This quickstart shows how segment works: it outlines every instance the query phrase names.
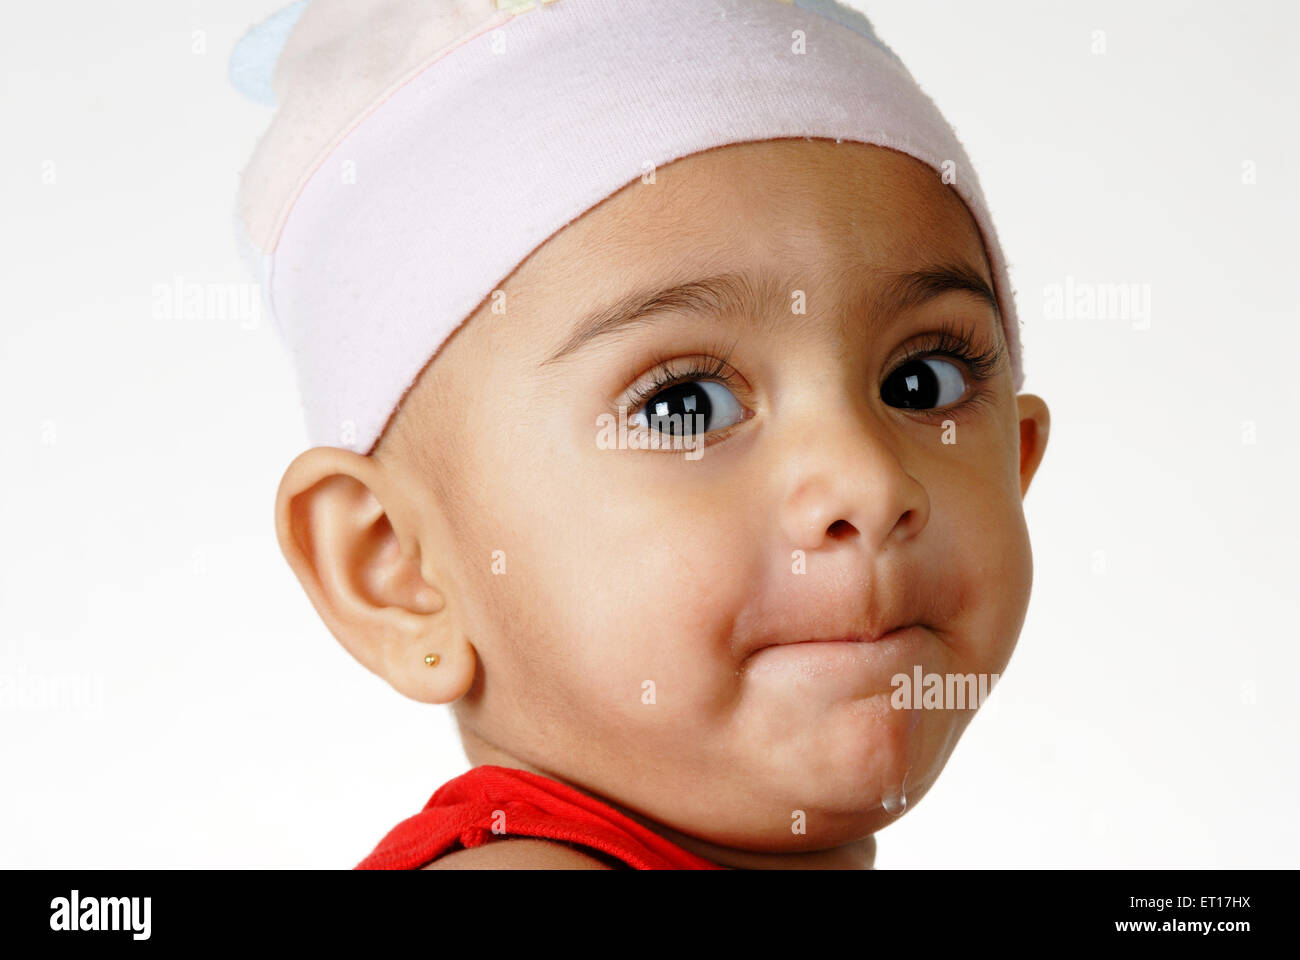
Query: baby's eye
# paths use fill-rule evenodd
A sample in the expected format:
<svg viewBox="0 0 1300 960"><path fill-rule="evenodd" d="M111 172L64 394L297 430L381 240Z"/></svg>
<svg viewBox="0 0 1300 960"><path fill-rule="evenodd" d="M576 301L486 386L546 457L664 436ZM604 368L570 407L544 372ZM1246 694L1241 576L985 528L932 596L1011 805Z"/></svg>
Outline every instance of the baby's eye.
<svg viewBox="0 0 1300 960"><path fill-rule="evenodd" d="M743 419L744 409L733 393L721 383L699 380L688 380L670 386L654 394L628 418L629 425L645 427L670 435L698 434L731 426ZM696 427L702 424L702 430Z"/></svg>
<svg viewBox="0 0 1300 960"><path fill-rule="evenodd" d="M955 363L935 356L912 360L902 365L890 375L882 386L881 395L884 402L890 406L909 409L926 409L949 406L961 400L967 390L967 385L960 369Z"/></svg>

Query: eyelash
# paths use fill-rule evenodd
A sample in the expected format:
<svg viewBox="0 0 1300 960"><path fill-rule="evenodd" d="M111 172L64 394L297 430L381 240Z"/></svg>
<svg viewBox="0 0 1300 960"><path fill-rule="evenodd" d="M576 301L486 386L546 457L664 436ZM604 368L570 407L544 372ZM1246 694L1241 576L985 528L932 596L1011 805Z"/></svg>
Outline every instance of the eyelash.
<svg viewBox="0 0 1300 960"><path fill-rule="evenodd" d="M988 402L992 398L985 386L1001 368L1004 358L1004 350L1000 342L991 347L978 347L971 336L946 320L937 330L923 335L911 344L902 358L890 370L891 374L909 363L922 358L945 357L960 361L969 370L972 389L968 396L955 404L930 410L913 410L908 413L924 418L949 419L955 411L966 411Z"/></svg>
<svg viewBox="0 0 1300 960"><path fill-rule="evenodd" d="M688 365L680 369L669 368L674 360L658 358L652 362L658 367L651 382L635 389L625 402L630 411L638 410L647 401L662 391L678 384L699 380L709 380L730 386L736 379L736 375L729 362L738 341L734 341L725 346L718 344L706 347L706 352L719 357L705 364L698 359L683 361Z"/></svg>
<svg viewBox="0 0 1300 960"><path fill-rule="evenodd" d="M1004 351L1000 344L990 348L977 347L972 337L951 323L945 321L938 329L923 335L909 346L903 357L891 369L891 373L918 359L934 357L946 357L960 361L969 371L975 388L969 396L955 405L927 411L909 411L916 416L938 415L949 416L954 410L972 407L987 402L989 396L983 385L992 379L1002 364ZM720 356L706 364L695 358L686 362L687 366L681 369L671 369L672 359L657 358L652 361L659 368L650 382L634 389L625 402L629 410L637 410L646 402L660 392L678 384L699 380L707 380L729 385L737 379L730 362L737 340L726 346L709 348L708 352Z"/></svg>

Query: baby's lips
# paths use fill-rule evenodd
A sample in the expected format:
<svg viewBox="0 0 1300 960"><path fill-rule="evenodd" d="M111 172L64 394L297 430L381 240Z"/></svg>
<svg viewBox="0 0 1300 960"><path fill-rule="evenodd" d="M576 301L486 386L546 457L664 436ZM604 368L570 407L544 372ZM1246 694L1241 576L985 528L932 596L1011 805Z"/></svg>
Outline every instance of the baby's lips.
<svg viewBox="0 0 1300 960"><path fill-rule="evenodd" d="M840 642L873 643L888 639L917 624L914 620L903 617L896 617L886 620L879 617L865 617L853 622L847 622L841 627L828 630L824 627L801 630L797 629L765 634L745 646L741 651L743 659L747 659L755 653L767 647L819 642ZM888 626L875 626L882 623Z"/></svg>

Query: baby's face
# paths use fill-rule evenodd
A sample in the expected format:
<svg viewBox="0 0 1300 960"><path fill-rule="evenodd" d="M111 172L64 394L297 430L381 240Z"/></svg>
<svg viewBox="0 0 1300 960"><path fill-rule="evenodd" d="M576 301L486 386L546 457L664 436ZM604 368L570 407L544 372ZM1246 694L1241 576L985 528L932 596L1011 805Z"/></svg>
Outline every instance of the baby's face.
<svg viewBox="0 0 1300 960"><path fill-rule="evenodd" d="M1046 441L1047 410L1035 396L1016 397L996 308L968 286L993 285L976 227L964 206L928 167L900 153L858 144L795 140L736 145L698 154L656 171L655 183L635 182L556 234L504 284L504 313L485 305L445 346L374 455L410 499L411 535L436 556L442 617L477 663L473 684L455 705L472 760L512 760L574 784L680 833L723 847L772 852L822 849L859 840L892 821L898 793L911 808L933 783L973 714L969 711L892 709L896 674L1001 674L1013 651L1029 600L1033 566L1021 502ZM701 414L703 449L611 449L601 418L622 406L641 437L648 412ZM720 294L698 285L662 298L630 323L611 319L662 289L726 276ZM878 642L799 643L907 628ZM964 339L980 363L932 352ZM971 282L898 278L950 269Z"/></svg>

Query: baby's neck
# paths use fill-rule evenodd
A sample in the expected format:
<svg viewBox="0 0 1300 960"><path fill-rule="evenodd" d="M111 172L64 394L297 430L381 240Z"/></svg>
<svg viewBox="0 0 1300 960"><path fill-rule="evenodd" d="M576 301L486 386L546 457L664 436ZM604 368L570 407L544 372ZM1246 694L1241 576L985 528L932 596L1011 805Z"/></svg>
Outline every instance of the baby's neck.
<svg viewBox="0 0 1300 960"><path fill-rule="evenodd" d="M604 803L681 848L719 865L734 869L873 869L876 847L874 835L836 848L805 853L763 853L715 845L683 834L621 806L605 797L590 792L557 776L552 772L536 767L481 739L461 726L461 736L467 758L473 766L492 765L525 770L563 783Z"/></svg>

